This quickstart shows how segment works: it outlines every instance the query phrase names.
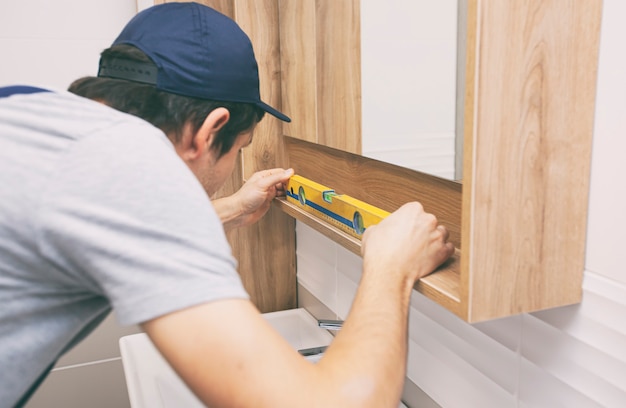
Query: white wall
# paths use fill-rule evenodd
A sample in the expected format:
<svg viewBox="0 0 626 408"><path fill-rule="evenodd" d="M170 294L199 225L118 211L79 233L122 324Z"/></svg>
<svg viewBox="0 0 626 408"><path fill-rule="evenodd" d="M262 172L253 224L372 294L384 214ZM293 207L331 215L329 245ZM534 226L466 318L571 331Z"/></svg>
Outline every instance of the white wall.
<svg viewBox="0 0 626 408"><path fill-rule="evenodd" d="M57 0L53 1L41 0L5 0L0 3L0 46L2 62L0 66L0 85L26 84L65 89L76 78L97 73L99 54L102 50L110 45L126 22L136 13L136 0Z"/></svg>
<svg viewBox="0 0 626 408"><path fill-rule="evenodd" d="M604 0L590 196L579 198L590 202L583 299L582 304L471 325L466 323L416 292L413 296L410 320L410 349L408 377L438 404L444 407L626 407L626 268L622 259L623 233L626 228L626 186L621 177L626 173L626 161L622 157L626 149L626 58L624 50L626 3L621 0ZM355 292L361 269L361 259L302 224L297 224L297 255L299 283L341 318L346 316Z"/></svg>
<svg viewBox="0 0 626 408"><path fill-rule="evenodd" d="M381 1L361 0L362 155L449 179L454 179L457 49L457 0L391 0Z"/></svg>
<svg viewBox="0 0 626 408"><path fill-rule="evenodd" d="M136 0L109 0L105 1L89 0L3 0L0 5L0 86L25 84L57 89L66 89L73 80L83 76L96 75L100 52L111 44L123 26L136 12ZM47 379L28 404L27 408L62 407L69 408L88 407L92 408L129 407L129 403L117 339L124 335L139 332L136 327L120 328L110 316L91 336L60 360Z"/></svg>

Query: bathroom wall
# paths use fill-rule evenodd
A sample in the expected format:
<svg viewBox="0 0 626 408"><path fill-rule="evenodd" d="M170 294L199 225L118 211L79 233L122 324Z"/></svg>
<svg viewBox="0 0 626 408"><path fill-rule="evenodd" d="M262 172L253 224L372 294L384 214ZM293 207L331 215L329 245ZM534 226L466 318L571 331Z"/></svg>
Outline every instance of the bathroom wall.
<svg viewBox="0 0 626 408"><path fill-rule="evenodd" d="M388 0L382 1L360 0L362 124L362 152L364 156L391 163L448 179L453 179L455 175L455 131L457 55L457 0Z"/></svg>
<svg viewBox="0 0 626 408"><path fill-rule="evenodd" d="M83 0L9 0L0 2L0 86L20 84L26 84L56 89L65 89L75 78L96 74L100 51L109 45L124 25L136 12L136 0L87 1ZM114 316L110 316L90 337L61 359L46 380L27 405L28 408L60 407L121 408L130 406L127 393L118 344L118 339L124 335L139 332L137 327L122 328L116 324Z"/></svg>
<svg viewBox="0 0 626 408"><path fill-rule="evenodd" d="M469 325L416 292L412 299L410 321L410 349L406 398L411 406L471 407L626 407L626 268L622 260L623 232L626 228L626 185L621 178L626 172L626 161L621 157L626 150L626 55L623 51L623 40L626 36L623 18L626 14L626 3L620 0L604 0L592 165L590 197L579 197L590 202L582 304ZM297 257L300 304L327 318L346 318L360 277L361 259L299 222L297 228Z"/></svg>

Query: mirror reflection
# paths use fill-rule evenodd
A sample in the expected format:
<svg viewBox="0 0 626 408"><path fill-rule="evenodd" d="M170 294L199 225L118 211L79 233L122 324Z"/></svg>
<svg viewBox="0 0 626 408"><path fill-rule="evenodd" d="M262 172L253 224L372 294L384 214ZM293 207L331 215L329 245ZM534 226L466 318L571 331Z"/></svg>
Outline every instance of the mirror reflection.
<svg viewBox="0 0 626 408"><path fill-rule="evenodd" d="M463 65L457 62L464 60L464 55L458 45L463 43L464 31L456 22L464 21L457 16L464 11L466 0L389 0L384 2L361 0L362 155L448 179L461 180L462 125L459 113L463 111L458 83L462 84Z"/></svg>

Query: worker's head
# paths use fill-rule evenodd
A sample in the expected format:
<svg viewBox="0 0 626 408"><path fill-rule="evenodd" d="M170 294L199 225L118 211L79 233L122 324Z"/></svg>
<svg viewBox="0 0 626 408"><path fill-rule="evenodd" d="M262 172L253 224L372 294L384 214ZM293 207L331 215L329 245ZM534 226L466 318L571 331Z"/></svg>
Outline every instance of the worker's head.
<svg viewBox="0 0 626 408"><path fill-rule="evenodd" d="M288 117L260 100L258 69L252 46L248 37L233 20L208 7L195 3L166 3L146 9L135 16L125 27L109 49L105 50L101 55L98 77L88 77L77 80L69 87L71 92L102 102L114 108L140 117L164 131L176 146L179 154L187 147L197 144L197 137L206 138L216 161L240 145L238 138L248 143L253 129L266 112L284 121L291 121ZM224 113L214 126L208 126L205 122L215 110ZM213 132L210 134L197 134L203 130Z"/></svg>

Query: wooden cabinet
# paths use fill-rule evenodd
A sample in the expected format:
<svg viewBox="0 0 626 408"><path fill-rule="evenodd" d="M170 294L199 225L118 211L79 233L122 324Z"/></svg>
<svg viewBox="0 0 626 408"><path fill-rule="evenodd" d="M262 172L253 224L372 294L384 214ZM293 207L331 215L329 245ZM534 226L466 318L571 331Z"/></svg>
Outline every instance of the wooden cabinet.
<svg viewBox="0 0 626 408"><path fill-rule="evenodd" d="M416 285L416 289L467 321L473 322L580 302L582 294L590 164L601 11L601 1L576 2L567 0L514 2L468 1L464 126L463 185L375 161L328 147L359 153L358 148L347 149L342 146L358 146L358 142L334 141L333 137L360 139L358 108L353 105L360 100L360 92L354 83L358 77L359 2L308 1L300 2L285 1L290 7L281 10L281 40L287 37L286 48L281 45L283 109L294 117L294 125L284 126L284 134L325 145L321 146L290 138L285 139L290 162L299 174L390 211L410 200L419 200L447 226L458 249L456 258ZM283 201L278 206L358 254L360 243ZM284 27L282 19L290 21L289 12L306 20ZM298 70L299 51L306 50L303 66ZM331 116L322 113L332 108Z"/></svg>
<svg viewBox="0 0 626 408"><path fill-rule="evenodd" d="M469 26L474 28L468 40L467 88L465 110L461 277L461 316L470 322L575 303L581 301L586 237L587 213L602 0L578 1L561 0L516 2L470 1Z"/></svg>
<svg viewBox="0 0 626 408"><path fill-rule="evenodd" d="M591 148L602 0L502 1L468 0L464 125L463 180L461 184L360 157L360 97L359 0L225 0L204 2L227 11L251 37L259 60L263 98L293 118L291 125L266 118L257 132L252 150L243 153L242 172L234 177L231 188L236 188L246 176L263 167L292 165L299 174L392 212L409 200L419 200L449 228L458 251L454 259L416 285L416 289L465 320L473 322L580 302L584 262ZM263 312L295 306L295 241L292 216L306 223L358 254L361 242L279 200L266 220L232 239L246 283L251 281L249 289Z"/></svg>

